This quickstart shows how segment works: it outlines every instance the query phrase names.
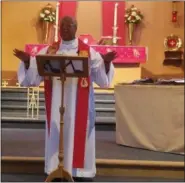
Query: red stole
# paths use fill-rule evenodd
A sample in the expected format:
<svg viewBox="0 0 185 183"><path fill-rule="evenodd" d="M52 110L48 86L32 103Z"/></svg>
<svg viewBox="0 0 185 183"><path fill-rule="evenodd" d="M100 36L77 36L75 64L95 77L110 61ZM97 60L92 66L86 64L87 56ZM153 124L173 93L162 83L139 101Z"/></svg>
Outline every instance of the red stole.
<svg viewBox="0 0 185 183"><path fill-rule="evenodd" d="M89 95L90 83L90 79L89 77L87 78L79 78L78 81L77 89L76 108L75 124L74 135L74 139L73 160L73 168L82 168L84 167L85 147L86 141L87 123L88 119L89 103ZM51 115L52 94L52 79L50 78L45 78L44 83L45 101L46 109L47 121L48 131L48 135L50 135ZM79 55L83 55L85 54L89 56L89 46L84 43L79 39L78 47L79 49ZM47 54L54 54L58 51L60 43L60 41L55 43L48 48Z"/></svg>

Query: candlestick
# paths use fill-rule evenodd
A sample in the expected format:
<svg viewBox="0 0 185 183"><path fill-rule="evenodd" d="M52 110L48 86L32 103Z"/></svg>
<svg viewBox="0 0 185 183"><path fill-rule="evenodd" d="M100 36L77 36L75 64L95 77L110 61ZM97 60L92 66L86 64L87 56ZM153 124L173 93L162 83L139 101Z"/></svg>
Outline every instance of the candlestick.
<svg viewBox="0 0 185 183"><path fill-rule="evenodd" d="M113 45L116 45L117 44L117 40L119 39L117 36L117 28L118 30L117 21L117 16L118 10L117 12L118 4L119 3L115 3L114 10L114 21L113 30L113 34L112 41Z"/></svg>
<svg viewBox="0 0 185 183"><path fill-rule="evenodd" d="M114 25L116 28L117 24L117 13L118 3L115 3L114 10Z"/></svg>
<svg viewBox="0 0 185 183"><path fill-rule="evenodd" d="M58 2L57 1L56 8L56 15L55 28L55 42L59 41L58 40L58 32L59 18L59 7L60 3Z"/></svg>

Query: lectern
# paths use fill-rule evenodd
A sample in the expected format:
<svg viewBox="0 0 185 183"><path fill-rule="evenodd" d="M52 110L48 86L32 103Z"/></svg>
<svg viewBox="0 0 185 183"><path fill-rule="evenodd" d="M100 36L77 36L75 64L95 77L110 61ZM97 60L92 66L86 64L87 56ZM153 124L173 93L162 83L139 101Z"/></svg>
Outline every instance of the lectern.
<svg viewBox="0 0 185 183"><path fill-rule="evenodd" d="M63 154L63 128L64 120L63 122L65 109L64 106L64 89L65 81L67 77L89 77L88 58L87 56L75 56L55 55L51 55L47 54L45 55L37 55L36 58L37 62L38 70L40 76L49 77L52 79L52 77L60 77L61 83L61 106L59 110L60 114L60 127L59 148L59 157L58 155L59 161L58 168L52 172L48 176L46 180L46 182L50 182L56 178L61 178L71 182L73 181L73 179L69 172L68 172L64 169L63 162L64 155Z"/></svg>

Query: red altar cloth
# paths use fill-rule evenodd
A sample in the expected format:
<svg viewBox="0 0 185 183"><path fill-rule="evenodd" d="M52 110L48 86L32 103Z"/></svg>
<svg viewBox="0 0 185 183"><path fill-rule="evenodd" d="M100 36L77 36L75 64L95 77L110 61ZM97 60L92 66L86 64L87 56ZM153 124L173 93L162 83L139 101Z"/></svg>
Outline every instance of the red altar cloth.
<svg viewBox="0 0 185 183"><path fill-rule="evenodd" d="M112 62L116 64L133 63L145 63L147 60L148 53L148 49L146 47L132 46L124 46L100 45L89 45L97 51L103 54L104 54L108 52L113 51L113 50L117 52L118 56L118 57Z"/></svg>
<svg viewBox="0 0 185 183"><path fill-rule="evenodd" d="M93 43L95 42L92 37L88 41L88 42L92 48L93 48L97 51L103 54L107 53L107 52L115 50L117 52L118 56L113 62L115 64L124 64L145 63L147 60L148 53L148 49L146 47L132 46L117 46L99 45L92 45L89 43ZM43 48L48 45L40 44L26 44L25 47L25 51L29 53L33 56L34 56Z"/></svg>

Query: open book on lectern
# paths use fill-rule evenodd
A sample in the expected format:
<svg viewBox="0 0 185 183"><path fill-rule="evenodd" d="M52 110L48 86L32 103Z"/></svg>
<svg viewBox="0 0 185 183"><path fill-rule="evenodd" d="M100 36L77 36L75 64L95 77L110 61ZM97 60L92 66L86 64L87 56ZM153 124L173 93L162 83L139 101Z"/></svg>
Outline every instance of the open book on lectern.
<svg viewBox="0 0 185 183"><path fill-rule="evenodd" d="M88 57L84 56L75 56L57 55L45 54L41 54L36 56L38 71L40 76L58 76L58 77L62 76L60 75L65 73L65 76L68 77L87 77L89 76Z"/></svg>

